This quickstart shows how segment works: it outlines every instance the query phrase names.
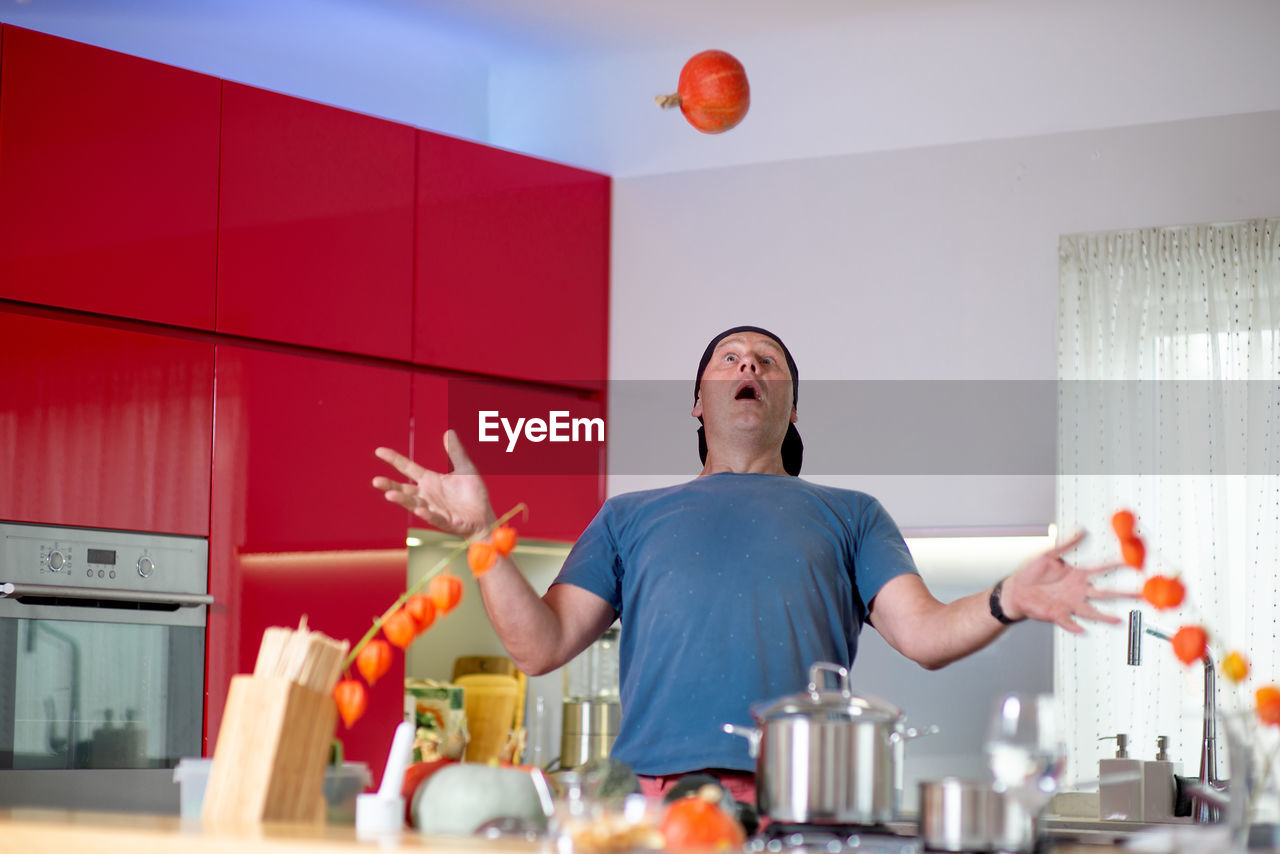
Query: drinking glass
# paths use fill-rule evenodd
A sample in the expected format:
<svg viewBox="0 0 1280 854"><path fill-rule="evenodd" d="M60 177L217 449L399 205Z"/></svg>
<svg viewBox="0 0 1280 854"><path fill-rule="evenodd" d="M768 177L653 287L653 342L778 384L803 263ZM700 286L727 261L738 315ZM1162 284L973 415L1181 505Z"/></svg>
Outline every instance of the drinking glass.
<svg viewBox="0 0 1280 854"><path fill-rule="evenodd" d="M998 698L991 713L985 747L996 790L1016 800L1033 818L1043 809L1056 792L1065 762L1064 724L1059 704L1053 695L1012 693Z"/></svg>

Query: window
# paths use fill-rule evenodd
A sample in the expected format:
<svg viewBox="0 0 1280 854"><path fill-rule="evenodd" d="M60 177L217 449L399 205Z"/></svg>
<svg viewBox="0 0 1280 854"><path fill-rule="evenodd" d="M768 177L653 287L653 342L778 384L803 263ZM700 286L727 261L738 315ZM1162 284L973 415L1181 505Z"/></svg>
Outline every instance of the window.
<svg viewBox="0 0 1280 854"><path fill-rule="evenodd" d="M1190 602L1177 611L1160 613L1140 604L1146 624L1174 630L1185 623L1202 622L1210 629L1215 661L1231 649L1244 649L1253 661L1256 681L1280 681L1280 334L1280 219L1067 236L1060 241L1059 356L1060 402L1057 519L1064 532L1084 527L1093 533L1079 551L1078 562L1092 564L1118 560L1119 549L1109 525L1110 514L1124 506L1136 512L1147 547L1147 573L1182 574ZM1141 666L1127 666L1125 628L1097 625L1081 639L1058 631L1055 643L1055 683L1072 723L1068 777L1085 781L1096 777L1098 760L1115 751L1099 738L1127 732L1132 757L1154 759L1157 736L1169 735L1171 756L1187 774L1197 772L1201 744L1203 668L1183 668L1162 640L1146 636ZM1216 698L1220 708L1239 707L1249 699L1220 679ZM1119 571L1106 584L1132 590L1140 579ZM1124 615L1123 600L1111 612Z"/></svg>

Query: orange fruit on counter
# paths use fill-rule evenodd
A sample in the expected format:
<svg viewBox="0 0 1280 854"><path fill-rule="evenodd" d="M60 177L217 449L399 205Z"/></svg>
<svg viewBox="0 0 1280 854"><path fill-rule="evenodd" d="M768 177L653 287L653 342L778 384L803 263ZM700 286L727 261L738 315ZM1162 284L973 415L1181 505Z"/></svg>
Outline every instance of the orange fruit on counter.
<svg viewBox="0 0 1280 854"><path fill-rule="evenodd" d="M421 633L431 626L434 621L436 614L435 606L427 595L419 593L410 596L406 603L405 608L418 626L418 632Z"/></svg>
<svg viewBox="0 0 1280 854"><path fill-rule="evenodd" d="M435 607L438 615L444 615L455 607L462 597L463 587L461 580L449 573L443 573L430 578L427 594Z"/></svg>
<svg viewBox="0 0 1280 854"><path fill-rule="evenodd" d="M1177 631L1172 638L1172 644L1175 655L1185 664L1189 665L1203 658L1206 652L1208 639L1206 631L1201 626L1184 626Z"/></svg>
<svg viewBox="0 0 1280 854"><path fill-rule="evenodd" d="M1157 575L1149 578L1143 586L1142 597L1149 603L1159 610L1175 608L1181 605L1185 598L1185 587L1178 578Z"/></svg>
<svg viewBox="0 0 1280 854"><path fill-rule="evenodd" d="M478 577L484 574L496 564L498 553L492 543L474 542L468 547L467 556L467 562L474 576Z"/></svg>
<svg viewBox="0 0 1280 854"><path fill-rule="evenodd" d="M399 608L383 621L382 628L383 633L391 644L403 650L407 648L419 632L418 625L404 608Z"/></svg>
<svg viewBox="0 0 1280 854"><path fill-rule="evenodd" d="M742 826L718 804L718 794L715 801L707 798L701 792L672 801L663 815L659 828L669 849L686 849L737 850L745 844L745 834ZM705 788L720 791L717 787L709 786Z"/></svg>
<svg viewBox="0 0 1280 854"><path fill-rule="evenodd" d="M1269 725L1280 726L1280 687L1273 685L1268 685L1258 689L1255 695L1256 703L1256 713L1261 722Z"/></svg>
<svg viewBox="0 0 1280 854"><path fill-rule="evenodd" d="M372 638L360 651L355 662L358 670L370 686L374 685L378 679L388 671L392 662L392 653L388 642Z"/></svg>
<svg viewBox="0 0 1280 854"><path fill-rule="evenodd" d="M514 548L517 542L517 534L514 528L507 526L500 526L492 532L491 539L493 546L501 556L505 556L510 555Z"/></svg>
<svg viewBox="0 0 1280 854"><path fill-rule="evenodd" d="M1123 559L1126 564L1132 567L1140 569L1143 567L1145 560L1145 547L1143 541L1138 537L1132 536L1121 541L1121 547Z"/></svg>
<svg viewBox="0 0 1280 854"><path fill-rule="evenodd" d="M1134 536L1134 532L1136 524L1136 517L1130 510L1122 510L1115 513L1112 517L1111 522L1113 529L1118 537L1122 542Z"/></svg>
<svg viewBox="0 0 1280 854"><path fill-rule="evenodd" d="M341 718L346 728L350 729L363 714L367 706L367 693L364 685L356 679L345 679L338 682L335 687L333 695Z"/></svg>
<svg viewBox="0 0 1280 854"><path fill-rule="evenodd" d="M1234 683L1240 683L1249 675L1250 665L1246 656L1238 651L1231 651L1222 661L1221 668L1223 675Z"/></svg>

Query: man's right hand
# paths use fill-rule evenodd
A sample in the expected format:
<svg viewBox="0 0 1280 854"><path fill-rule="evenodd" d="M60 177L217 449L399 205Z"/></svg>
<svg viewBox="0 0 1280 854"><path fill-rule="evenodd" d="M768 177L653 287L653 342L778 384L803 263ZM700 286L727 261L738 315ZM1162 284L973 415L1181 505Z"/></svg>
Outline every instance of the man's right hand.
<svg viewBox="0 0 1280 854"><path fill-rule="evenodd" d="M388 477L378 476L373 479L373 486L384 492L385 498L406 508L435 528L468 539L483 530L495 520L486 487L453 430L444 433L444 447L454 470L444 474L427 469L400 453L388 448L380 447L375 450L375 455L390 464L411 482L399 482Z"/></svg>

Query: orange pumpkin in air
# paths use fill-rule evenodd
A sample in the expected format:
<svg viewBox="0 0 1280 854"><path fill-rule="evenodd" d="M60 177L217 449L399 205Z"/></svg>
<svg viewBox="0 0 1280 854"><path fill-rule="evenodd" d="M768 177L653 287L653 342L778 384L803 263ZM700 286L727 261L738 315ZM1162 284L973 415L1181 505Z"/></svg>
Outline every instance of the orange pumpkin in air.
<svg viewBox="0 0 1280 854"><path fill-rule="evenodd" d="M742 121L750 106L750 91L744 67L736 58L722 50L706 50L695 55L686 62L680 73L676 93L656 97L656 101L663 108L679 107L687 121L701 133L716 134L730 130Z"/></svg>

